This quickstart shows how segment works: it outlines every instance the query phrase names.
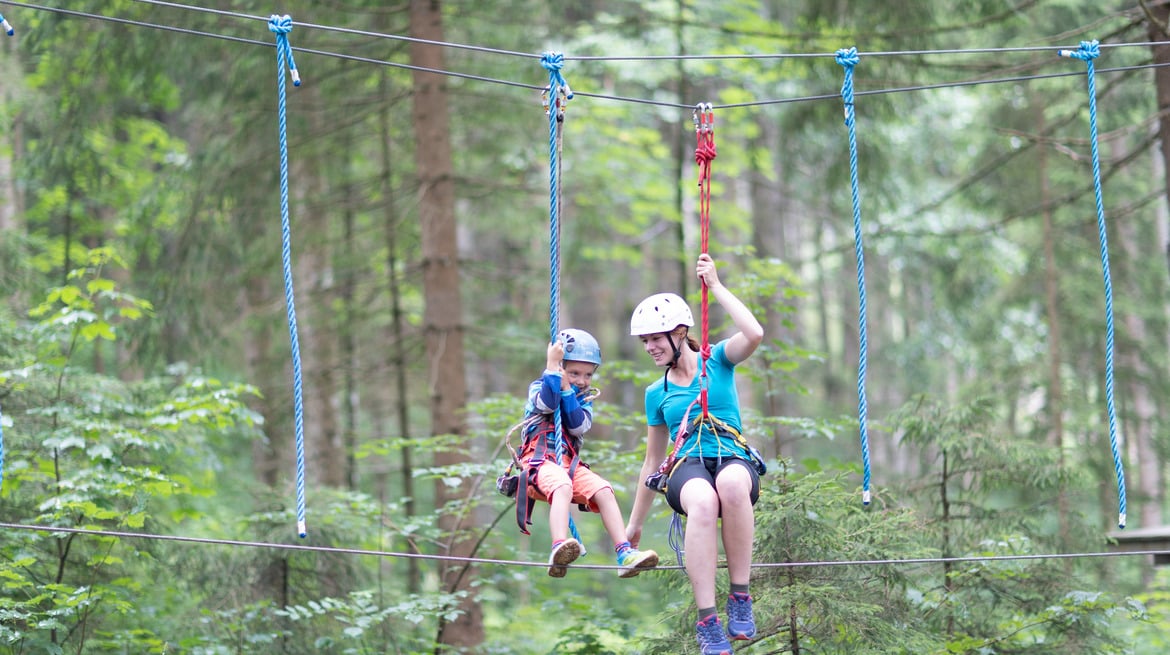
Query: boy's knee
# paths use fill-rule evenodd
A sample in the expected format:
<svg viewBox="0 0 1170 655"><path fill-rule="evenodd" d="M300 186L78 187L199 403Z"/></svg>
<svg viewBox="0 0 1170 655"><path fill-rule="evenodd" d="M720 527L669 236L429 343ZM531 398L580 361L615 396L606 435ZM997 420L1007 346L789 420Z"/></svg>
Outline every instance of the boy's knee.
<svg viewBox="0 0 1170 655"><path fill-rule="evenodd" d="M560 484L548 492L546 494L550 500L556 499L567 498L571 497L572 491L570 484Z"/></svg>

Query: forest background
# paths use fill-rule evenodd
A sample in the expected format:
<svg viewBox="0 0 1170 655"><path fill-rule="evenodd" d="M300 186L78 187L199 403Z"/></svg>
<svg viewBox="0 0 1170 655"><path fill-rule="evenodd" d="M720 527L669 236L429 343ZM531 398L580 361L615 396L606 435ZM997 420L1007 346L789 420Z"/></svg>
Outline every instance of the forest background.
<svg viewBox="0 0 1170 655"><path fill-rule="evenodd" d="M546 576L547 516L538 510L531 537L521 536L493 482L509 462L502 443L544 361L553 282L559 283L559 323L596 333L606 357L586 460L612 481L628 509L644 442L641 389L659 375L627 332L629 311L646 294L671 289L699 301L692 265L700 249L692 106L711 101L717 122L710 246L723 278L764 320L769 337L739 376L749 436L771 462L759 507L753 590L761 635L740 653L1164 653L1170 643L1170 578L1145 556L1106 556L1119 512L1115 441L1128 488L1128 532L1161 526L1166 500L1170 224L1164 123L1170 103L1170 4L1063 0L838 2L593 0L573 2L216 1L197 7L152 0L0 2L16 34L0 40L0 396L3 474L0 496L0 653L694 653L690 590L667 541L668 514L661 503L643 543L665 555L662 570L618 581L598 518L575 515L590 554L562 580ZM550 125L538 92L549 80L540 53L564 52L563 74L577 94L567 104L559 171L559 266L550 266ZM848 130L843 123L839 48L859 49L854 81L868 347L862 349ZM286 86L289 251L283 249L278 67L268 16L289 13L301 87ZM1111 289L1105 293L1089 128L1097 128ZM1096 112L1090 114L1085 63L1055 53L1097 39ZM872 464L873 503L861 504L863 426ZM288 330L285 262L295 289L296 331ZM726 334L726 318L713 309L712 340ZM308 534L296 534L303 490Z"/></svg>

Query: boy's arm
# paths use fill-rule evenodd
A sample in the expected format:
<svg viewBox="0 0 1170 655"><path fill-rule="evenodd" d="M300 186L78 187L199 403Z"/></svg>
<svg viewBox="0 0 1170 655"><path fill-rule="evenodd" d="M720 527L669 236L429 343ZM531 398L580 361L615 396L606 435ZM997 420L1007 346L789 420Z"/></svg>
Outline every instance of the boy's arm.
<svg viewBox="0 0 1170 655"><path fill-rule="evenodd" d="M563 346L558 342L549 343L546 353L546 369L540 380L529 386L529 403L533 410L542 414L550 414L557 408L561 401L561 390L563 385L562 370Z"/></svg>
<svg viewBox="0 0 1170 655"><path fill-rule="evenodd" d="M575 391L571 389L561 392L560 397L562 416L562 429L572 436L582 436L591 428L592 420L592 403L580 401Z"/></svg>
<svg viewBox="0 0 1170 655"><path fill-rule="evenodd" d="M552 414L561 402L561 393L562 377L559 371L546 370L540 379L535 381L530 385L528 402L532 409L540 414Z"/></svg>

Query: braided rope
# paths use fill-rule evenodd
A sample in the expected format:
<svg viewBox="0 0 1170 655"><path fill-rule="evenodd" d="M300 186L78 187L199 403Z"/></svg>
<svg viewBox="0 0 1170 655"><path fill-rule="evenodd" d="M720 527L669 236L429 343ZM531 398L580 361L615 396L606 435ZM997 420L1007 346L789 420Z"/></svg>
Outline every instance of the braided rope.
<svg viewBox="0 0 1170 655"><path fill-rule="evenodd" d="M282 256L286 304L292 354L296 451L296 492L297 534L303 538L307 536L305 490L305 463L301 363L295 308L291 259L291 234L289 214L288 161L286 129L286 87L284 67L286 60L295 86L300 86L300 81L287 37L292 28L292 19L287 15L281 16L271 15L268 28L276 35L278 75L278 118L280 161L280 193L282 229Z"/></svg>
<svg viewBox="0 0 1170 655"><path fill-rule="evenodd" d="M1096 203L1097 222L1105 295L1106 327L1106 351L1105 384L1109 429L1109 437L1115 469L1119 502L1118 527L1125 528L1127 507L1124 469L1120 452L1114 396L1114 330L1113 297L1109 264L1108 247L1099 159L1094 61L1100 54L1098 41L1081 41L1076 51L1062 50L1058 55L1083 60L1087 67L1090 136L1092 163L1092 171Z"/></svg>
<svg viewBox="0 0 1170 655"><path fill-rule="evenodd" d="M0 490L2 490L3 484L4 456L3 424L3 415L0 411Z"/></svg>
<svg viewBox="0 0 1170 655"><path fill-rule="evenodd" d="M863 241L861 227L861 207L859 183L854 103L853 70L860 60L856 48L837 50L835 61L844 68L844 80L841 93L844 103L845 124L848 128L851 191L859 305L859 354L857 384L859 428L863 467L862 501L866 505L870 504L871 496L870 486L871 470L867 423L866 377L867 369L867 315Z"/></svg>
<svg viewBox="0 0 1170 655"><path fill-rule="evenodd" d="M693 118L696 132L695 158L698 174L701 250L702 254L708 254L710 224L711 178L712 161L716 158L717 154L714 138L714 117L711 103L700 103L694 110ZM709 328L709 290L705 280L701 280L700 311L701 315L700 370L700 399L702 414L704 418L708 413L708 392L707 363L710 357Z"/></svg>
<svg viewBox="0 0 1170 655"><path fill-rule="evenodd" d="M549 206L549 269L550 273L549 296L550 319L549 324L550 344L559 338L560 272L559 214L561 197L559 186L560 158L565 101L572 98L572 93L561 71L564 61L562 53L547 52L542 55L540 63L549 73L549 83L545 97L545 106L549 124L549 179L550 183ZM556 464L561 467L566 447L563 431L561 412L559 405L554 409L554 437ZM580 536L574 521L570 515L569 528L573 538L580 542Z"/></svg>

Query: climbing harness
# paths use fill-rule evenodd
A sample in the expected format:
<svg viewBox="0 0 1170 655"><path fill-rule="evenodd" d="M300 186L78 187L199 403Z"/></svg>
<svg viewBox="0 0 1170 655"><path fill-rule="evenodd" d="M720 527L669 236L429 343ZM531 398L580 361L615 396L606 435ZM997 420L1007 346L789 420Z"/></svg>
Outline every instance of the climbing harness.
<svg viewBox="0 0 1170 655"><path fill-rule="evenodd" d="M280 191L282 234L282 255L287 316L290 337L293 373L294 413L296 450L296 497L297 533L302 538L307 537L305 489L305 459L301 364L295 309L291 256L291 234L289 212L288 167L288 155L286 131L286 95L285 66L286 62L295 87L301 84L287 35L293 28L291 17L287 15L279 16L274 14L270 17L268 29L275 34L278 75L278 122L280 157Z"/></svg>
<svg viewBox="0 0 1170 655"><path fill-rule="evenodd" d="M699 434L704 428L723 438L729 438L736 442L745 452L759 476L765 475L767 471L766 463L759 451L749 444L741 432L731 425L706 412L696 415L694 419L689 418L690 412L700 400L696 398L687 409L676 432L677 436L666 459L662 463L656 472L647 477L645 483L647 487L664 494L668 491L669 478L681 460L677 458L677 454L691 434Z"/></svg>
<svg viewBox="0 0 1170 655"><path fill-rule="evenodd" d="M865 506L871 502L870 480L871 476L867 421L866 381L867 361L867 315L863 241L861 227L861 212L854 103L853 70L860 58L855 47L837 50L836 62L844 68L844 80L841 93L844 104L844 121L848 129L851 190L859 307L858 325L859 329L859 353L857 383L859 429L863 468L862 501Z"/></svg>
<svg viewBox="0 0 1170 655"><path fill-rule="evenodd" d="M554 412L558 418L552 421L547 415L535 414L511 427L505 438L505 445L510 454L510 461L504 473L497 478L496 486L501 495L516 499L516 521L521 532L526 535L530 534L526 526L533 524L531 518L536 501L548 501L547 497L537 486L538 468L547 461L554 461L549 446L558 424L560 411L558 406ZM567 471L570 482L574 477L578 466L589 468L588 464L581 461L579 454L584 440L579 437L566 438L562 435L561 441L570 461ZM511 445L511 436L518 431L524 437L519 451ZM581 402L591 402L601 393L596 389L589 389ZM590 511L586 499L579 499L578 509L584 512ZM564 465L563 456L557 456L555 463L560 466ZM522 461L522 455L532 452L527 462Z"/></svg>
<svg viewBox="0 0 1170 655"><path fill-rule="evenodd" d="M1087 67L1087 78L1092 171L1096 203L1098 233L1105 294L1106 328L1105 359L1105 385L1109 430L1109 437L1115 468L1119 502L1118 528L1125 528L1127 519L1125 476L1119 445L1119 438L1114 399L1114 378L1113 373L1114 337L1113 297L1109 264L1108 247L1103 198L1098 145L1097 116L1094 61L1100 53L1098 40L1081 41L1077 50L1059 50L1058 56L1079 59L1085 62Z"/></svg>

